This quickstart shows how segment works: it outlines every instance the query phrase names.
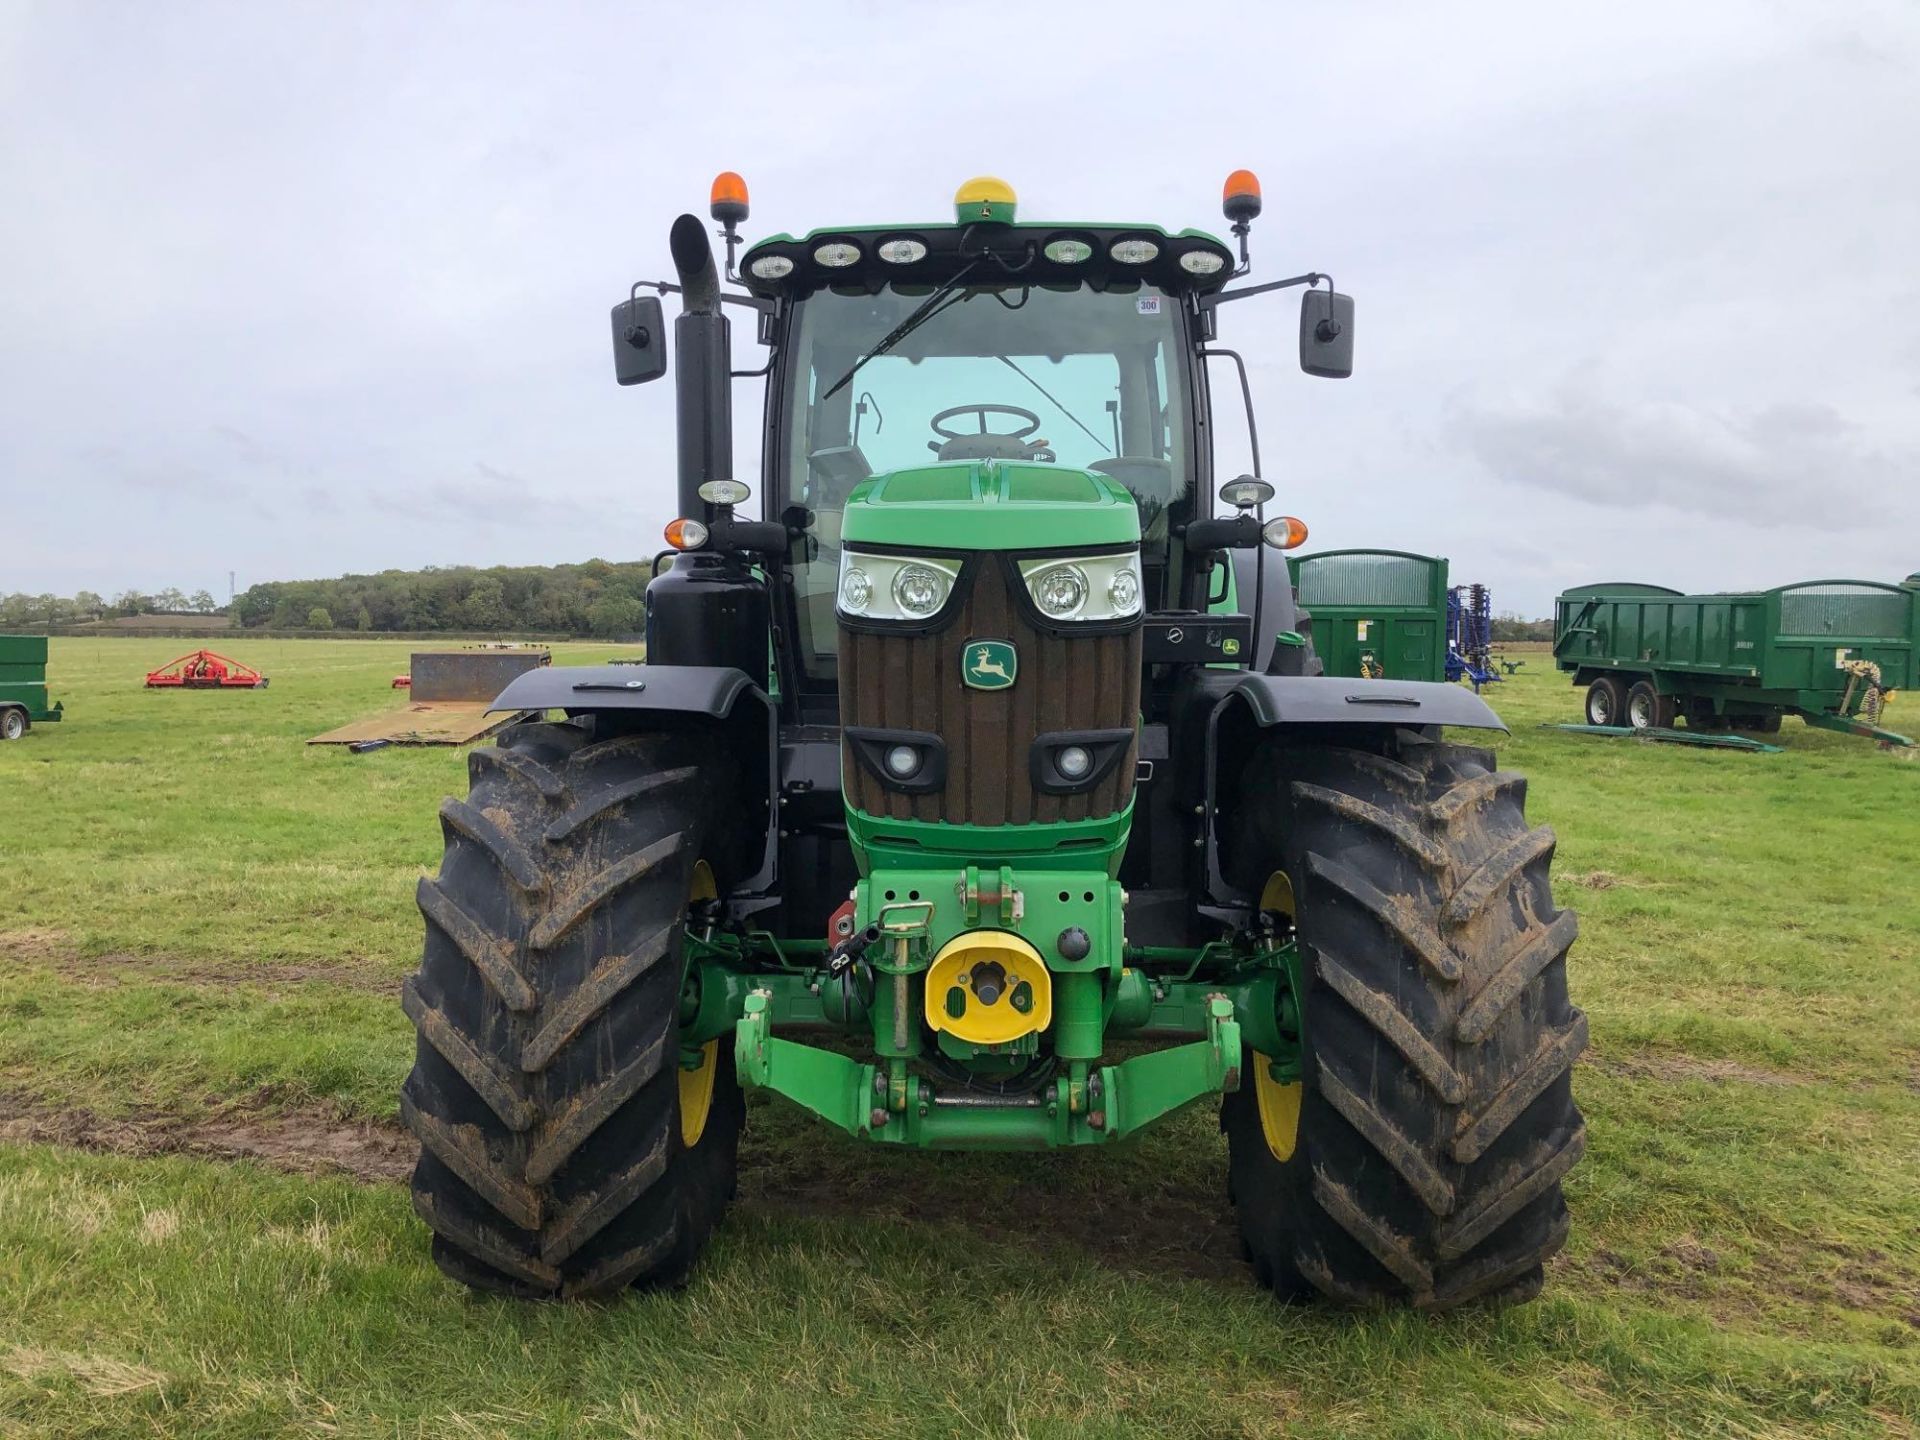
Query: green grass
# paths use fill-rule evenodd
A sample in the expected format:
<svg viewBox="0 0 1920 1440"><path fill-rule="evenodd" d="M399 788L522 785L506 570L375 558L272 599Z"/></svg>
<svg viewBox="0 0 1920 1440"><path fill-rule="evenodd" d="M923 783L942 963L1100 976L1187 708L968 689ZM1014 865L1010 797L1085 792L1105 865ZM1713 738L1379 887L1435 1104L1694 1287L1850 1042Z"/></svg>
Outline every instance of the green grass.
<svg viewBox="0 0 1920 1440"><path fill-rule="evenodd" d="M1914 1435L1920 1406L1920 951L1920 764L1788 721L1785 755L1765 756L1646 746L1540 731L1538 721L1576 718L1576 697L1535 658L1493 701L1515 727L1501 761L1532 776L1530 812L1558 830L1560 897L1583 915L1570 980L1593 1021L1593 1056L1575 1075L1592 1147L1568 1183L1575 1233L1540 1302L1515 1311L1442 1317L1325 1315L1275 1307L1234 1270L1221 1141L1202 1113L1109 1151L1024 1157L876 1154L769 1105L753 1109L741 1205L686 1293L597 1307L476 1302L439 1279L402 1188L176 1157L140 1159L0 1143L0 1435L764 1435ZM389 1121L413 1040L391 992L416 956L413 881L438 861L435 804L465 784L460 752L388 750L358 757L300 742L389 702L408 646L366 642L234 643L275 682L265 693L146 694L139 679L181 641L55 641L54 683L72 718L0 753L0 1090L20 1103L140 1118L269 1112Z"/></svg>

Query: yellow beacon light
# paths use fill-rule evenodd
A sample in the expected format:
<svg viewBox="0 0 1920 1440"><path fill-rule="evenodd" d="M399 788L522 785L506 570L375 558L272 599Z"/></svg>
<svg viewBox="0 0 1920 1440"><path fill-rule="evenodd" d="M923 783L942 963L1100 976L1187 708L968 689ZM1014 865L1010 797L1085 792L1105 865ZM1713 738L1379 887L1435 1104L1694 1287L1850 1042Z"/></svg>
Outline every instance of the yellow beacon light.
<svg viewBox="0 0 1920 1440"><path fill-rule="evenodd" d="M955 194L956 219L962 224L981 221L1003 223L1010 223L1014 220L1017 201L1012 187L996 177L984 176L971 179L964 183Z"/></svg>

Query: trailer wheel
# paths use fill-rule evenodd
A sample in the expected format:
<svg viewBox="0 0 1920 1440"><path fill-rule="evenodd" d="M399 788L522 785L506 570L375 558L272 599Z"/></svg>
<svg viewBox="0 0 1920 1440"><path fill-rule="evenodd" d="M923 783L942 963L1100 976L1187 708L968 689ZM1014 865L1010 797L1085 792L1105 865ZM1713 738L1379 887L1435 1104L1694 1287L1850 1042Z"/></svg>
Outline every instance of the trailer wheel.
<svg viewBox="0 0 1920 1440"><path fill-rule="evenodd" d="M1612 676L1602 675L1589 684L1585 700L1586 722L1591 725L1609 727L1620 725L1624 704L1623 692L1619 681Z"/></svg>
<svg viewBox="0 0 1920 1440"><path fill-rule="evenodd" d="M1632 729L1672 728L1676 718L1677 707L1673 697L1661 695L1650 680L1641 679L1634 682L1627 694L1626 703L1627 722Z"/></svg>
<svg viewBox="0 0 1920 1440"><path fill-rule="evenodd" d="M470 757L470 795L441 806L446 847L440 873L418 885L427 934L420 971L403 986L403 1006L418 1030L416 1063L401 1092L401 1116L423 1146L411 1187L415 1209L434 1231L433 1256L445 1273L473 1288L530 1297L601 1295L634 1285L674 1285L685 1278L732 1195L744 1106L727 1045L683 1046L679 1035L683 933L690 906L714 887L704 856L725 848L718 818L729 814L729 772L692 736L651 734L595 739L587 725L522 724Z"/></svg>
<svg viewBox="0 0 1920 1440"><path fill-rule="evenodd" d="M1492 754L1402 731L1378 753L1269 738L1245 774L1247 800L1230 819L1230 871L1268 907L1292 911L1301 953L1301 1065L1297 1078L1273 1074L1265 1057L1249 1054L1242 1086L1223 1105L1233 1195L1243 1238L1259 1278L1281 1295L1363 1306L1407 1303L1436 1310L1476 1300L1529 1300L1569 1229L1560 1181L1585 1150L1585 1126L1571 1094L1570 1068L1587 1041L1587 1018L1568 1003L1565 960L1578 924L1552 902L1548 874L1554 835L1525 823L1523 777L1493 769Z"/></svg>
<svg viewBox="0 0 1920 1440"><path fill-rule="evenodd" d="M0 740L11 741L21 739L30 727L25 711L16 707L7 707L0 711Z"/></svg>

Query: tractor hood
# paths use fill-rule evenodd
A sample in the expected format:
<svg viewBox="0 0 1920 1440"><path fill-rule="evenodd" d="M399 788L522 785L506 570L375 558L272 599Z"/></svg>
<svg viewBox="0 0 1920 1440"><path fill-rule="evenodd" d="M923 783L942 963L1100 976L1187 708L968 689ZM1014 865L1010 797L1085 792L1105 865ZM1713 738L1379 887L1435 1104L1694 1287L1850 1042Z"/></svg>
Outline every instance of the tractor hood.
<svg viewBox="0 0 1920 1440"><path fill-rule="evenodd" d="M841 540L852 545L906 545L946 550L1034 550L1078 546L1102 547L1140 542L1138 505L1126 489L1103 474L1051 464L977 459L949 461L879 474L861 483L850 495L842 519Z"/></svg>

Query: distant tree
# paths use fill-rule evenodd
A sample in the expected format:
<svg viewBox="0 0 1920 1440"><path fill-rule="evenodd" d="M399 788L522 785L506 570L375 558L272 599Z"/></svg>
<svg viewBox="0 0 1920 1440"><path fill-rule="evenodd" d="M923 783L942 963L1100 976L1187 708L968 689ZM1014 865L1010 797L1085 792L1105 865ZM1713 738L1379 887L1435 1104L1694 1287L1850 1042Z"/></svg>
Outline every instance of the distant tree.
<svg viewBox="0 0 1920 1440"><path fill-rule="evenodd" d="M168 587L153 598L154 603L162 613L181 613L189 609L186 595L178 587Z"/></svg>
<svg viewBox="0 0 1920 1440"><path fill-rule="evenodd" d="M588 628L591 634L600 638L619 638L634 635L644 626L644 607L641 602L626 596L607 596L595 602L588 613Z"/></svg>
<svg viewBox="0 0 1920 1440"><path fill-rule="evenodd" d="M307 614L307 628L319 630L330 630L334 628L334 622L330 613L324 606L314 606Z"/></svg>
<svg viewBox="0 0 1920 1440"><path fill-rule="evenodd" d="M83 620L90 620L98 617L106 608L103 598L94 592L82 590L75 593L73 603L76 617Z"/></svg>
<svg viewBox="0 0 1920 1440"><path fill-rule="evenodd" d="M1548 640L1553 640L1553 622L1551 618L1528 619L1514 612L1507 612L1494 617L1491 623L1491 639L1497 643Z"/></svg>
<svg viewBox="0 0 1920 1440"><path fill-rule="evenodd" d="M123 616L133 616L141 614L151 607L148 597L137 591L128 590L122 592L114 603L114 611Z"/></svg>
<svg viewBox="0 0 1920 1440"><path fill-rule="evenodd" d="M467 627L479 630L494 630L507 628L511 623L501 582L495 577L484 576L475 582L460 607L460 618Z"/></svg>
<svg viewBox="0 0 1920 1440"><path fill-rule="evenodd" d="M211 614L217 609L217 605L211 593L203 588L194 592L187 600L187 605L193 612L201 614Z"/></svg>
<svg viewBox="0 0 1920 1440"><path fill-rule="evenodd" d="M367 606L363 603L357 609L355 617L355 629L362 632L370 631L373 625L372 618Z"/></svg>

